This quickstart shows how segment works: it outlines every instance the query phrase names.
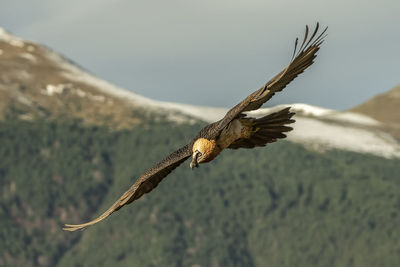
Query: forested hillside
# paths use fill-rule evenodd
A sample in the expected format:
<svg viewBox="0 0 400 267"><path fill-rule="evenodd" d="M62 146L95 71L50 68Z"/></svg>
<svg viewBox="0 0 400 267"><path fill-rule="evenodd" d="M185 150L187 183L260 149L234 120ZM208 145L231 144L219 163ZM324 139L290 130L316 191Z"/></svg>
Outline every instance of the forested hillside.
<svg viewBox="0 0 400 267"><path fill-rule="evenodd" d="M214 161L191 172L187 161L161 183L154 191L119 211L103 222L84 231L72 233L60 230L63 223L81 223L101 213L132 184L142 172L190 139L202 125L179 125L150 121L132 130L115 131L105 127L84 126L78 121L24 121L10 119L0 122L0 266L197 266L289 266L396 266L400 261L400 179L400 161L335 150L322 153L307 150L301 146L283 141L259 149L227 151Z"/></svg>

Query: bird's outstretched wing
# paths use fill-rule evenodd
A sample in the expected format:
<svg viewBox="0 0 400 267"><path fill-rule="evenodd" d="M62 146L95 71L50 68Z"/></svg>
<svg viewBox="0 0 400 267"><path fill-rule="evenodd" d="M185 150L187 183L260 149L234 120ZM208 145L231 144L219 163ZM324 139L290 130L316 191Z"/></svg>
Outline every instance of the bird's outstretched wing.
<svg viewBox="0 0 400 267"><path fill-rule="evenodd" d="M97 223L102 220L106 218L114 212L118 210L122 207L140 198L142 195L147 193L154 189L164 177L165 177L189 157L191 156L191 148L189 144L188 144L173 153L153 167L146 172L132 185L130 189L123 194L110 208L97 218L89 222L82 224L75 225L67 224L64 226L63 230L70 231L75 231Z"/></svg>
<svg viewBox="0 0 400 267"><path fill-rule="evenodd" d="M280 91L286 87L289 83L313 63L316 56L316 53L323 41L327 27L318 35L319 27L319 23L317 23L316 28L308 39L309 31L308 25L306 28L305 35L301 45L298 50L298 38L296 38L292 59L289 65L258 90L254 92L230 110L227 113L223 119L219 121L216 130L220 131L228 125L231 121L239 116L242 112L254 110L258 109L264 103L270 99L275 93Z"/></svg>

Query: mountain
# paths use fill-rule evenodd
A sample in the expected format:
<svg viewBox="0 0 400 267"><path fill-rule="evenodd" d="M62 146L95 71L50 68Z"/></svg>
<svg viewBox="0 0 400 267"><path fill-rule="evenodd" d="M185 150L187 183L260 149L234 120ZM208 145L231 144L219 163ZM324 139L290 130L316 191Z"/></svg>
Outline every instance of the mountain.
<svg viewBox="0 0 400 267"><path fill-rule="evenodd" d="M373 118L381 123L384 129L390 133L398 139L400 139L400 114L399 110L400 104L400 85L387 92L374 97L371 99L351 109L351 111L369 116L369 117Z"/></svg>
<svg viewBox="0 0 400 267"><path fill-rule="evenodd" d="M395 266L400 262L399 195L400 185L397 178L400 171L399 142L385 130L386 122L352 110L343 112L302 104L291 105L296 112L295 129L287 139L262 148L224 152L214 161L191 172L187 162L173 172L150 194L122 209L105 221L84 231L72 233L61 231L63 223L82 223L101 213L147 169L190 139L207 122L221 118L227 109L155 101L118 88L94 76L48 48L23 40L4 31L0 33L0 266L331 266ZM252 115L259 116L284 106L258 110Z"/></svg>
<svg viewBox="0 0 400 267"><path fill-rule="evenodd" d="M262 266L266 265L277 266L395 266L399 259L398 207L400 186L398 182L399 160L336 150L317 153L302 146L283 141L264 148L225 152L213 162L191 172L187 162L172 173L151 193L123 209L103 222L84 231L72 233L60 230L64 223L81 223L100 214L131 185L140 174L191 137L203 125L174 125L170 123L152 122L132 130L112 131L106 127L84 126L75 122L62 122L9 120L0 123L0 266Z"/></svg>
<svg viewBox="0 0 400 267"><path fill-rule="evenodd" d="M21 119L29 120L37 118L54 118L63 117L80 119L86 123L99 125L106 124L115 128L131 128L140 123L141 114L148 113L157 118L162 117L170 121L192 123L198 119L208 122L212 122L221 119L228 109L224 108L205 107L152 100L117 87L90 74L66 58L45 47L21 39L12 35L4 30L0 30L0 68L1 72L0 81L0 116L4 118L10 112ZM392 137L397 137L397 131L387 129L395 129L398 113L394 111L396 104L396 88L388 93L388 98L392 99L390 106L385 105L375 106L365 103L369 108L358 107L350 111L341 112L303 104L290 105L297 114L295 130L289 134L288 140L305 145L310 148L320 150L335 148L364 153L370 153L386 157L400 157L400 143ZM283 106L262 109L249 113L257 116L261 116ZM386 107L391 115L384 120L382 115L376 115L385 113ZM375 108L380 112L374 113ZM370 100L375 103L379 100Z"/></svg>
<svg viewBox="0 0 400 267"><path fill-rule="evenodd" d="M103 80L99 79L88 73L66 58L46 47L23 40L0 28L0 95L1 99L0 106L0 119L11 115L24 120L32 120L40 118L53 119L61 117L79 119L88 124L102 125L106 124L114 128L131 128L139 123L141 114L151 111L155 116L163 114L157 110L160 106L154 101L116 87ZM173 118L175 113L171 111L168 115ZM183 116L177 114L177 120Z"/></svg>

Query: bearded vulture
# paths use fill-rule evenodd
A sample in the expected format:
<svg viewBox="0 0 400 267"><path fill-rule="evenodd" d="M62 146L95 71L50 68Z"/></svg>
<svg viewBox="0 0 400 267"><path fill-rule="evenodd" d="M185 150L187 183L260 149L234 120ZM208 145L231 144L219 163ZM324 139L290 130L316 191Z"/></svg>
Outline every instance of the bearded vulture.
<svg viewBox="0 0 400 267"><path fill-rule="evenodd" d="M295 122L291 117L295 114L289 111L290 107L260 118L247 117L244 112L258 109L276 93L285 88L290 82L311 65L316 57L316 53L324 40L327 27L319 34L319 22L310 37L308 25L302 43L298 49L298 37L296 39L292 58L289 65L258 90L254 92L226 113L225 117L218 121L205 126L189 143L171 154L163 160L141 175L138 179L110 208L97 218L87 223L75 225L66 224L63 230L72 231L82 229L103 220L114 212L138 199L143 195L151 191L172 171L187 159L191 157L190 168L194 169L203 163L209 162L219 155L221 151L227 148L232 149L260 147L286 137L284 133L293 129L286 125Z"/></svg>

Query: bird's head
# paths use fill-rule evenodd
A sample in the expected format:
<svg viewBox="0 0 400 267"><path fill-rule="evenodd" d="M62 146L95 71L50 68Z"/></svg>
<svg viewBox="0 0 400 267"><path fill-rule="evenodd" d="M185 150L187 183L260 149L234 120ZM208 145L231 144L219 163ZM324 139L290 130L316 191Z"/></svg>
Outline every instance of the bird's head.
<svg viewBox="0 0 400 267"><path fill-rule="evenodd" d="M204 138L200 138L195 141L195 142L192 148L193 153L192 156L192 160L190 164L190 168L193 169L196 167L198 167L200 163L204 163L209 161L215 158L219 153L221 151L217 145L215 140L209 140Z"/></svg>

